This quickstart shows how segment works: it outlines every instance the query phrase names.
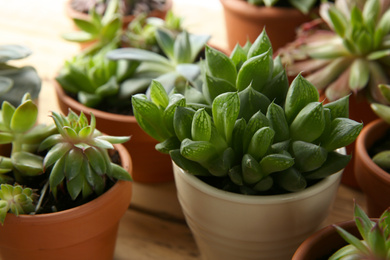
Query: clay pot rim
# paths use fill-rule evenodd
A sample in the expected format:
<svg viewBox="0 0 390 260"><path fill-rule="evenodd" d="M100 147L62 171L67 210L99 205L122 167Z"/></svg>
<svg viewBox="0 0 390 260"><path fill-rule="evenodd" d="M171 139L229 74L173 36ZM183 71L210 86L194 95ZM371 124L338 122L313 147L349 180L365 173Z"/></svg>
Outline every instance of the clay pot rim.
<svg viewBox="0 0 390 260"><path fill-rule="evenodd" d="M67 15L71 18L86 19L88 19L88 14L83 13L76 10L72 8L70 4L71 0L67 0L65 3L65 11ZM166 2L163 10L152 10L149 14L149 16L158 16L158 14L162 13L166 13L168 10L172 9L173 1L174 0L166 0ZM124 23L128 23L132 21L133 20L135 16L133 15L125 15L127 16L123 16L123 21Z"/></svg>
<svg viewBox="0 0 390 260"><path fill-rule="evenodd" d="M372 175L384 182L388 183L390 186L390 174L381 168L376 164L372 160L367 151L368 147L367 146L367 137L375 133L375 131L379 128L385 127L390 128L390 126L383 120L379 118L371 122L364 127L361 132L356 141L356 151L359 152L361 161L369 168L371 169ZM382 137L380 136L376 140Z"/></svg>
<svg viewBox="0 0 390 260"><path fill-rule="evenodd" d="M176 165L174 166L180 168L180 174L182 175L183 179L190 183L197 189L205 193L223 200L237 202L245 204L262 204L266 205L271 204L282 204L307 198L319 193L327 189L331 186L336 182L340 180L342 174L342 170L331 175L327 177L315 184L302 190L302 191L284 194L274 195L247 195L234 193L222 190L207 184L193 175L187 173L182 169ZM339 150L341 153L345 154L345 147Z"/></svg>
<svg viewBox="0 0 390 260"><path fill-rule="evenodd" d="M128 115L124 115L112 113L107 112L93 108L88 107L80 103L76 100L66 94L62 87L60 86L58 82L54 80L54 84L53 84L57 93L68 107L75 107L84 112L85 113L93 113L94 115L98 115L98 117L108 120L122 121L126 123L133 123L137 124L137 122L134 116Z"/></svg>
<svg viewBox="0 0 390 260"><path fill-rule="evenodd" d="M306 16L295 8L291 7L277 7L273 6L269 7L252 5L247 2L243 0L219 0L224 8L232 12L236 13L240 15L249 17L250 19L260 17L258 16L267 17L281 16L285 19L293 18L299 16Z"/></svg>
<svg viewBox="0 0 390 260"><path fill-rule="evenodd" d="M83 216L91 214L91 211L95 211L95 213L97 208L102 208L102 205L106 205L110 203L111 199L119 194L121 190L126 189L132 189L132 182L128 181L119 180L108 190L100 196L89 202L76 207L61 211L57 212L40 214L32 215L21 214L17 216L11 213L7 213L4 225L7 225L7 220L12 219L18 222L22 222L26 224L43 225L48 225L66 221L69 221L69 219L77 219ZM121 144L114 144L115 149L119 152L121 160L122 160L121 165L131 174L133 169L131 157L129 153L125 147Z"/></svg>

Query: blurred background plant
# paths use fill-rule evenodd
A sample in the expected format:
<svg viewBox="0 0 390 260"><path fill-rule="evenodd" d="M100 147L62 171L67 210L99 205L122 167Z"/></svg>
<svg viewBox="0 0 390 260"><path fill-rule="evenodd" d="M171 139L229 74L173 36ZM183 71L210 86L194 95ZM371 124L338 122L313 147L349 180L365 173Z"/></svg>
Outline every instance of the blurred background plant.
<svg viewBox="0 0 390 260"><path fill-rule="evenodd" d="M77 55L66 61L64 65L56 79L66 93L86 106L113 113L124 114L131 113L131 101L130 96L134 93L145 92L151 80L150 78L156 77L160 74L152 73L153 69L147 72L142 69L146 65L140 65L141 61L136 60L132 61L124 60L114 61L107 58L106 55L111 51L118 49L122 46L130 46L134 49L140 51L144 49L155 55L160 55L164 60L166 56L161 47L161 34L171 36L173 41L183 30L181 26L182 18L175 16L172 12L168 12L165 20L157 17L148 17L143 13L135 17L128 26L127 29L122 29L119 23L113 21L118 21L119 16L117 6L118 1L110 1L110 8L111 12L107 12L102 16L97 14L97 24L101 25L108 20L107 27L95 27L94 31L99 32L95 35L104 35L97 38L95 43ZM91 35L88 31L78 32L79 33ZM85 30L90 30L91 26L84 26ZM93 23L82 20L81 24ZM112 33L107 34L108 30Z"/></svg>
<svg viewBox="0 0 390 260"><path fill-rule="evenodd" d="M366 259L371 259L386 260L390 259L390 208L383 212L377 221L375 221L369 218L359 205L355 204L354 209L354 219L362 239L356 237L337 225L334 226L339 234L348 244L333 254L329 259L330 260Z"/></svg>
<svg viewBox="0 0 390 260"><path fill-rule="evenodd" d="M310 82L320 90L325 92L326 97L330 102L353 93L355 95L364 95L369 102L374 102L386 103L378 87L379 83L386 84L390 82L390 0L369 0L365 1L345 0L336 0L335 3L323 3L320 8L321 19L302 25L295 41L289 44L279 53L286 68L289 76L294 76L302 72Z"/></svg>
<svg viewBox="0 0 390 260"><path fill-rule="evenodd" d="M154 10L163 10L166 0L119 0L119 10L122 15L137 15L143 13L148 13ZM85 13L89 13L91 9L95 9L97 13L101 14L105 13L108 8L109 3L113 0L71 0L71 6L77 11Z"/></svg>
<svg viewBox="0 0 390 260"><path fill-rule="evenodd" d="M249 3L253 5L261 6L261 5L269 7L273 6L280 7L293 7L305 14L309 13L313 8L314 7L318 6L321 2L325 2L327 0L303 0L305 1L299 0L287 0L289 1L283 0L245 0Z"/></svg>
<svg viewBox="0 0 390 260"><path fill-rule="evenodd" d="M35 68L31 66L26 66L18 67L10 64L9 62L19 60L27 57L32 54L31 50L25 46L21 45L0 45L0 102L7 101L16 106L17 106L25 93L27 92L31 93L31 97L35 100L38 98L41 88L41 80Z"/></svg>

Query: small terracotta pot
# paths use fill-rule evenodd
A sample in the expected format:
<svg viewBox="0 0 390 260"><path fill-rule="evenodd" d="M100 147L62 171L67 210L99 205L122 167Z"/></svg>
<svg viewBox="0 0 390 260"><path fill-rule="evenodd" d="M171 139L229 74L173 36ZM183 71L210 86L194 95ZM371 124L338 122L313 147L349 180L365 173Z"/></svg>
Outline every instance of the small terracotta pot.
<svg viewBox="0 0 390 260"><path fill-rule="evenodd" d="M368 103L366 97L362 96L351 95L349 98L349 118L355 121L359 122L363 122L364 126L379 118L372 110L369 103ZM355 166L354 162L356 159L355 147L356 141L354 142L347 146L346 145L347 154L351 154L352 158L350 162L344 170L342 177L341 182L342 183L350 187L355 189L360 190L360 187L356 179L355 174ZM320 100L328 103L323 92L320 95Z"/></svg>
<svg viewBox="0 0 390 260"><path fill-rule="evenodd" d="M328 226L313 234L302 243L296 251L291 260L302 260L327 259L335 252L347 244L343 238L337 233L336 229L332 226ZM354 221L350 221L344 222L336 224L336 225L341 227L357 237L361 238L357 228Z"/></svg>
<svg viewBox="0 0 390 260"><path fill-rule="evenodd" d="M381 168L373 162L367 151L372 147L374 143L386 134L390 127L388 124L381 119L378 119L365 126L356 141L355 171L356 178L366 197L368 214L369 217L379 217L390 205L390 174Z"/></svg>
<svg viewBox="0 0 390 260"><path fill-rule="evenodd" d="M173 172L171 162L169 155L163 154L155 150L155 146L158 142L145 133L139 126L134 116L121 115L110 113L87 107L67 95L62 88L56 81L54 84L60 109L64 114L68 113L70 107L74 112L79 113L82 111L88 116L92 112L97 120L97 129L109 135L122 136L131 136L131 140L123 144L127 148L131 155L133 160L133 178L135 182L140 182L151 183L171 181L173 180Z"/></svg>
<svg viewBox="0 0 390 260"><path fill-rule="evenodd" d="M101 260L113 259L119 221L126 211L130 203L132 192L132 183L127 181L118 181L113 187L94 200L83 205L70 209L54 213L31 215L21 215L7 214L4 225L0 227L0 259L5 260L43 260L47 259L68 260L84 260L88 259ZM130 156L125 148L121 145L114 145L119 153L122 165L130 174L132 171L132 164Z"/></svg>
<svg viewBox="0 0 390 260"><path fill-rule="evenodd" d="M220 0L224 10L226 30L227 34L229 51L232 51L238 42L242 47L248 40L252 42L255 40L265 27L267 34L271 41L274 52L288 43L294 40L296 36L296 29L302 24L311 20L310 15L305 15L295 8L286 8L272 7L256 6L249 4L243 0Z"/></svg>
<svg viewBox="0 0 390 260"><path fill-rule="evenodd" d="M71 7L71 0L67 0L69 1L66 1L65 9L66 15L72 19L75 18L84 19L88 19L88 14L83 13L76 10ZM166 3L163 10L153 10L147 15L150 17L157 17L163 19L165 19L166 14L171 8L172 10L172 0L166 0ZM127 28L128 24L136 17L133 15L128 15L123 17L123 29Z"/></svg>

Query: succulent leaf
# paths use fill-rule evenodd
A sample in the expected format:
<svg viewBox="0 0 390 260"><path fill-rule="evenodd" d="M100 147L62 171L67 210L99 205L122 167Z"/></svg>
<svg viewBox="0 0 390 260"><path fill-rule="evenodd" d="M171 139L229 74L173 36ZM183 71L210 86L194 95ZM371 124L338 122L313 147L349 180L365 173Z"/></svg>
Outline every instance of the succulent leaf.
<svg viewBox="0 0 390 260"><path fill-rule="evenodd" d="M315 140L320 137L324 130L325 126L325 120L322 103L318 102L312 102L308 104L300 111L291 124L290 127L291 138L294 140L299 140L307 142L311 142Z"/></svg>
<svg viewBox="0 0 390 260"><path fill-rule="evenodd" d="M235 85L237 74L237 72L235 66L231 60L226 55L219 51L211 47L207 46L206 47L205 51L207 68L211 76L223 79L232 84Z"/></svg>
<svg viewBox="0 0 390 260"><path fill-rule="evenodd" d="M237 93L224 93L215 98L212 107L212 111L214 123L218 132L223 136L227 143L231 143L231 138L235 122L238 116L240 104L239 97Z"/></svg>

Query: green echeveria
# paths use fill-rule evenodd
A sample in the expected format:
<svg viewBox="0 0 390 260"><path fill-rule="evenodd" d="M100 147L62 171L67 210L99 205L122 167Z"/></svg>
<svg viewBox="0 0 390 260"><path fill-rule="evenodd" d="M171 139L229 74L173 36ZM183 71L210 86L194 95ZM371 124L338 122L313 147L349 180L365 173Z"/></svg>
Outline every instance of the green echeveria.
<svg viewBox="0 0 390 260"><path fill-rule="evenodd" d="M354 141L362 128L362 124L348 119L348 98L324 105L318 101L319 95L315 87L300 75L288 86L287 77L279 58L272 59L272 47L265 30L256 41L243 47L237 45L230 57L210 47L206 47L206 58L202 66L204 79L202 89L203 103L190 102L181 94L167 94L162 85L154 80L150 88L150 100L143 94L133 95L132 102L136 119L143 130L160 142L155 148L162 152L168 153L176 164L191 174L204 176L218 187L226 190L248 194L271 194L303 190L313 180L321 179L344 168L350 160L350 156L335 152L336 149L346 146Z"/></svg>

